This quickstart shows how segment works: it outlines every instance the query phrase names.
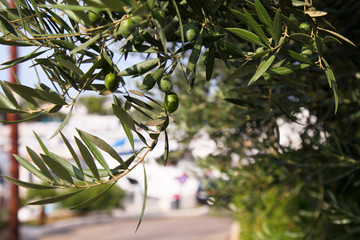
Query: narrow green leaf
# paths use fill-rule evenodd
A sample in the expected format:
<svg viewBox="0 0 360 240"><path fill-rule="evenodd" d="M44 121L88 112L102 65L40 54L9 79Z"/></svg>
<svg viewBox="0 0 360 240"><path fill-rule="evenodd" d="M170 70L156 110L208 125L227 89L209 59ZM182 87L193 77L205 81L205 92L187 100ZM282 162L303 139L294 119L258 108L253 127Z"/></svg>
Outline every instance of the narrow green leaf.
<svg viewBox="0 0 360 240"><path fill-rule="evenodd" d="M27 113L27 112L20 110L8 108L0 106L0 112L10 113L14 113L19 114Z"/></svg>
<svg viewBox="0 0 360 240"><path fill-rule="evenodd" d="M161 117L157 118L150 120L145 123L145 125L150 126L159 126L163 124L167 119L167 117Z"/></svg>
<svg viewBox="0 0 360 240"><path fill-rule="evenodd" d="M124 12L124 10L123 1L106 0L101 0L101 4L102 2L107 8L113 10L111 11Z"/></svg>
<svg viewBox="0 0 360 240"><path fill-rule="evenodd" d="M273 29L273 22L264 6L263 6L259 0L255 0L254 2L255 4L255 8L258 16L260 20L264 25L269 34L273 37L275 36L274 32L272 31Z"/></svg>
<svg viewBox="0 0 360 240"><path fill-rule="evenodd" d="M38 169L33 166L30 162L21 157L17 155L14 155L15 159L19 162L20 165L26 169L31 173L40 179L44 181L50 183L54 181L50 180L53 178L51 176L50 178Z"/></svg>
<svg viewBox="0 0 360 240"><path fill-rule="evenodd" d="M83 132L77 129L77 131L79 135L90 151L95 158L100 164L100 165L104 167L105 171L106 169L111 176L112 174L112 172L111 172L109 167L103 156L96 146L92 142Z"/></svg>
<svg viewBox="0 0 360 240"><path fill-rule="evenodd" d="M66 181L72 184L74 184L74 182L70 174L66 168L65 168L51 157L47 155L41 154L41 157L49 168L51 169L51 171L61 179Z"/></svg>
<svg viewBox="0 0 360 240"><path fill-rule="evenodd" d="M26 205L41 205L55 203L61 201L62 201L71 197L83 191L84 190L80 190L75 192L74 192L57 196L44 199L43 199L36 201L26 203Z"/></svg>
<svg viewBox="0 0 360 240"><path fill-rule="evenodd" d="M78 209L85 208L89 206L100 198L116 184L117 183L114 183L112 184L104 190L98 194L94 196L94 197L87 200L70 208L72 210L74 209ZM91 191L91 189L87 190L90 191Z"/></svg>
<svg viewBox="0 0 360 240"><path fill-rule="evenodd" d="M46 155L50 156L50 153L48 149L41 139L40 138L35 132L33 132L37 140L43 151Z"/></svg>
<svg viewBox="0 0 360 240"><path fill-rule="evenodd" d="M68 140L62 133L61 131L60 134L64 142L71 154L79 169L82 174L83 177L84 175L83 170L79 159L73 148Z"/></svg>
<svg viewBox="0 0 360 240"><path fill-rule="evenodd" d="M4 175L0 175L3 177L8 181L16 185L26 188L34 189L39 190L51 189L55 188L55 186L47 185L43 185L37 184L26 182L10 177Z"/></svg>
<svg viewBox="0 0 360 240"><path fill-rule="evenodd" d="M318 27L319 30L327 32L345 41L346 42L347 42L355 47L357 46L352 42L352 41L340 34L331 30L326 29Z"/></svg>
<svg viewBox="0 0 360 240"><path fill-rule="evenodd" d="M337 112L338 108L338 93L336 79L334 74L330 66L325 59L326 58L321 57L322 60L325 66L325 68L324 70L328 81L330 86L333 90L335 105L335 113Z"/></svg>
<svg viewBox="0 0 360 240"><path fill-rule="evenodd" d="M53 91L50 92L44 91L40 89L34 89L42 98L43 99L48 102L51 103L58 105L67 105L67 103L62 99L60 95Z"/></svg>
<svg viewBox="0 0 360 240"><path fill-rule="evenodd" d="M0 84L6 96L11 103L16 109L20 109L19 105L12 92L6 84L5 85L3 81L0 81Z"/></svg>
<svg viewBox="0 0 360 240"><path fill-rule="evenodd" d="M93 175L96 179L100 180L100 178L99 173L94 160L91 154L84 144L76 137L75 136L75 140L78 147L82 156L82 157L86 164L89 168Z"/></svg>
<svg viewBox="0 0 360 240"><path fill-rule="evenodd" d="M4 17L0 15L0 29L3 34L3 35L7 35L11 33L12 34L16 36L18 35L18 34L11 23L7 21Z"/></svg>
<svg viewBox="0 0 360 240"><path fill-rule="evenodd" d="M232 56L241 57L245 56L246 55L242 49L242 48L237 45L237 44L230 42L232 41L227 41L223 39L221 39L216 42L216 45L222 49L228 54Z"/></svg>
<svg viewBox="0 0 360 240"><path fill-rule="evenodd" d="M242 12L232 9L231 8L231 13L239 20L245 24L248 25L248 22L246 17L245 14L242 13Z"/></svg>
<svg viewBox="0 0 360 240"><path fill-rule="evenodd" d="M177 17L179 24L180 34L182 46L182 51L184 54L185 50L184 47L185 43L184 45L185 39L184 32L182 20L183 18L181 16L179 9L175 0L172 0L172 3L175 9L177 16Z"/></svg>
<svg viewBox="0 0 360 240"><path fill-rule="evenodd" d="M169 143L167 131L166 130L164 131L165 137L164 151L163 160L164 166L166 166L168 160L169 154Z"/></svg>
<svg viewBox="0 0 360 240"><path fill-rule="evenodd" d="M270 47L270 46L269 42L264 32L260 26L254 19L246 9L244 9L244 13L250 27L260 39L265 45L265 46Z"/></svg>
<svg viewBox="0 0 360 240"><path fill-rule="evenodd" d="M167 54L167 40L166 35L163 28L159 22L154 18L153 17L153 22L155 25L157 29L157 31L159 35L159 37L163 46L164 52L166 56Z"/></svg>
<svg viewBox="0 0 360 240"><path fill-rule="evenodd" d="M60 125L55 131L49 139L51 139L57 135L57 134L61 132L64 127L65 127L69 120L72 114L73 108L74 105L72 105L70 109L65 118Z"/></svg>
<svg viewBox="0 0 360 240"><path fill-rule="evenodd" d="M30 42L17 41L13 40L8 40L2 37L0 37L0 43L1 45L16 46L35 46L37 45L33 44Z"/></svg>
<svg viewBox="0 0 360 240"><path fill-rule="evenodd" d="M6 82L5 82L11 89L28 102L38 108L38 104L37 103L34 99L35 98L39 99L44 100L40 94L34 89L24 85L14 83Z"/></svg>
<svg viewBox="0 0 360 240"><path fill-rule="evenodd" d="M78 75L82 75L84 74L82 70L72 62L69 61L59 56L55 55L54 56L55 58L58 63L64 67L74 72L80 74Z"/></svg>
<svg viewBox="0 0 360 240"><path fill-rule="evenodd" d="M285 54L292 58L292 59L305 63L313 65L315 64L309 59L304 56L297 53L291 50L286 49L282 48L281 47L280 51Z"/></svg>
<svg viewBox="0 0 360 240"><path fill-rule="evenodd" d="M212 45L209 49L207 58L206 59L206 64L205 62L206 68L206 79L207 81L211 80L212 75L215 61L215 47L213 46Z"/></svg>
<svg viewBox="0 0 360 240"><path fill-rule="evenodd" d="M115 149L110 146L110 145L100 138L83 131L79 130L77 130L81 132L81 134L85 136L93 143L98 147L109 154L112 157L120 163L124 168L125 169L129 168L120 156L116 151Z"/></svg>
<svg viewBox="0 0 360 240"><path fill-rule="evenodd" d="M258 36L253 33L243 29L237 28L225 28L229 31L241 38L249 42L251 42L259 46L266 47L264 48L268 47L262 42Z"/></svg>
<svg viewBox="0 0 360 240"><path fill-rule="evenodd" d="M282 22L281 13L279 9L276 13L274 20L273 27L273 35L275 43L275 45L278 45L282 34Z"/></svg>
<svg viewBox="0 0 360 240"><path fill-rule="evenodd" d="M54 179L49 170L46 166L42 159L38 156L36 152L31 149L30 147L26 147L28 153L33 162L35 163L42 173L44 175L48 178L52 180L54 180Z"/></svg>
<svg viewBox="0 0 360 240"><path fill-rule="evenodd" d="M203 32L203 28L202 28L197 38L193 49L190 55L186 70L186 74L187 76L192 72L193 72L195 68L201 53ZM193 85L192 83L191 85Z"/></svg>
<svg viewBox="0 0 360 240"><path fill-rule="evenodd" d="M1 70L9 68L18 64L29 60L35 58L40 55L46 52L47 50L39 52L36 51L38 51L40 47L39 47L32 52L24 56L22 56L13 60L8 61L1 64L2 65L6 65L5 67L1 68L0 69Z"/></svg>
<svg viewBox="0 0 360 240"><path fill-rule="evenodd" d="M271 55L268 59L261 62L257 70L250 80L248 84L249 85L250 85L259 79L269 68L272 64L275 59L276 56L275 55Z"/></svg>
<svg viewBox="0 0 360 240"><path fill-rule="evenodd" d="M139 99L132 97L128 96L124 96L128 101L133 103L141 107L151 111L155 109L150 105L144 102Z"/></svg>
<svg viewBox="0 0 360 240"><path fill-rule="evenodd" d="M51 153L51 158L67 170L67 171L71 176L72 177L79 180L84 181L84 180L92 182L94 180L88 177L87 179L86 179L82 172L76 167L68 161L59 156L54 153Z"/></svg>
<svg viewBox="0 0 360 240"><path fill-rule="evenodd" d="M147 194L148 190L147 181L147 176L144 162L143 161L143 166L144 182L144 192L142 209L141 214L139 219L138 224L136 228L135 232L137 231L141 223L144 216L146 206Z"/></svg>
<svg viewBox="0 0 360 240"><path fill-rule="evenodd" d="M292 74L298 71L305 69L311 66L310 64L298 64L300 65L296 65L280 67L269 69L268 73L271 74L283 75Z"/></svg>
<svg viewBox="0 0 360 240"><path fill-rule="evenodd" d="M134 141L133 134L131 130L124 122L120 120L122 127L127 137L127 139L128 139L133 151L135 151Z"/></svg>
<svg viewBox="0 0 360 240"><path fill-rule="evenodd" d="M38 117L46 113L47 113L47 111L43 111L36 114L33 114L27 117L19 119L15 121L4 121L0 120L0 122L7 124L16 123L26 122L33 119ZM3 111L1 110L2 108L0 107L0 111ZM23 112L21 113L25 113L27 112Z"/></svg>
<svg viewBox="0 0 360 240"><path fill-rule="evenodd" d="M149 71L159 64L157 63L161 62L161 59L157 58L153 59L150 59L136 64L126 69L121 71L118 75L120 76L124 76L141 75Z"/></svg>
<svg viewBox="0 0 360 240"><path fill-rule="evenodd" d="M119 106L114 104L113 105L113 111L115 115L129 127L132 131L136 131L135 125L133 120L131 116Z"/></svg>
<svg viewBox="0 0 360 240"><path fill-rule="evenodd" d="M111 169L112 174L110 175L108 171L104 169L98 169L100 178L111 177L115 175L118 175L124 172L124 169ZM84 172L85 176L92 175L91 171L88 169L84 169Z"/></svg>
<svg viewBox="0 0 360 240"><path fill-rule="evenodd" d="M82 50L83 50L91 45L95 43L101 38L101 34L100 33L96 35L85 42L74 49L70 51L69 55L74 54Z"/></svg>

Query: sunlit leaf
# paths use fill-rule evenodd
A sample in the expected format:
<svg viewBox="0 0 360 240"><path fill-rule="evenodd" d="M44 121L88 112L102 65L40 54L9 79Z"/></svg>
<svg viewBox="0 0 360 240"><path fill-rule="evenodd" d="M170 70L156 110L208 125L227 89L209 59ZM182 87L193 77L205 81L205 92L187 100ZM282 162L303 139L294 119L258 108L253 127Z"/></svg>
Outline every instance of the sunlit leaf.
<svg viewBox="0 0 360 240"><path fill-rule="evenodd" d="M143 168L144 180L144 186L143 201L141 213L137 226L135 232L137 231L143 219L145 211L146 205L147 195L148 189L147 182L148 184L147 180L147 176L144 162L143 164Z"/></svg>
<svg viewBox="0 0 360 240"><path fill-rule="evenodd" d="M107 170L110 175L112 174L108 165L106 161L99 150L97 148L93 142L86 136L88 135L83 134L83 132L77 129L77 131L79 135L86 145L97 161L103 166L105 170Z"/></svg>
<svg viewBox="0 0 360 240"><path fill-rule="evenodd" d="M117 75L122 76L141 75L149 71L159 64L157 63L161 62L161 59L158 58L152 59L141 62L134 65L121 71L121 72Z"/></svg>
<svg viewBox="0 0 360 240"><path fill-rule="evenodd" d="M266 28L266 29L270 35L274 37L275 35L273 31L273 22L270 17L267 11L264 7L259 0L255 0L254 2L255 4L255 8L258 16L261 22Z"/></svg>
<svg viewBox="0 0 360 240"><path fill-rule="evenodd" d="M52 178L53 177L49 178L46 173L44 173L38 169L33 166L30 162L21 157L17 155L14 155L15 159L19 162L20 165L26 169L31 173L40 179L44 181L49 183L52 182Z"/></svg>
<svg viewBox="0 0 360 240"><path fill-rule="evenodd" d="M51 137L48 139L51 139L56 136L56 135L62 131L62 130L66 125L70 119L71 115L72 115L73 107L75 105L72 105L70 109L65 118L60 125L55 131Z"/></svg>
<svg viewBox="0 0 360 240"><path fill-rule="evenodd" d="M50 172L46 166L44 162L37 153L30 148L31 147L26 147L28 153L30 157L40 170L42 174L46 176L48 178L52 180L54 180L54 179Z"/></svg>
<svg viewBox="0 0 360 240"><path fill-rule="evenodd" d="M112 157L120 163L124 168L125 170L128 167L120 156L116 151L115 149L110 146L110 145L100 138L83 131L79 130L78 131L84 136L85 136L93 143L98 147L109 154Z"/></svg>
<svg viewBox="0 0 360 240"><path fill-rule="evenodd" d="M51 157L50 156L41 154L41 157L49 168L51 169L51 171L61 179L66 181L72 184L74 184L74 182L70 174L67 169L60 164Z"/></svg>
<svg viewBox="0 0 360 240"><path fill-rule="evenodd" d="M76 137L75 136L75 141L80 151L82 157L86 164L89 168L95 178L99 180L100 178L99 173L94 160L91 154L84 144Z"/></svg>
<svg viewBox="0 0 360 240"><path fill-rule="evenodd" d="M262 42L258 36L253 33L248 31L244 29L236 28L225 28L229 31L241 38L245 40L253 43L259 46L266 47L266 45Z"/></svg>
<svg viewBox="0 0 360 240"><path fill-rule="evenodd" d="M35 189L40 190L51 189L55 188L55 186L47 185L43 185L37 184L26 182L10 177L4 175L0 175L10 182L19 186L26 188Z"/></svg>
<svg viewBox="0 0 360 240"><path fill-rule="evenodd" d="M255 33L259 38L265 46L269 47L270 45L268 40L264 32L260 26L254 19L246 9L244 9L244 13L247 20L247 22L250 27Z"/></svg>
<svg viewBox="0 0 360 240"><path fill-rule="evenodd" d="M21 108L19 106L19 105L12 92L6 84L5 85L3 81L0 81L0 84L6 96L13 106L17 109Z"/></svg>
<svg viewBox="0 0 360 240"><path fill-rule="evenodd" d="M131 130L136 131L134 122L131 116L119 106L114 104L113 105L113 110L115 115L128 126Z"/></svg>
<svg viewBox="0 0 360 240"><path fill-rule="evenodd" d="M46 52L48 50L37 52L40 48L37 48L32 52L24 56L22 56L13 60L8 61L1 64L2 65L6 65L5 67L1 68L0 69L1 70L9 68L18 64L29 60L35 58L40 55Z"/></svg>
<svg viewBox="0 0 360 240"><path fill-rule="evenodd" d="M272 64L275 59L276 56L275 55L271 55L269 58L261 62L258 68L255 73L250 80L248 84L249 85L250 85L260 78L269 68Z"/></svg>

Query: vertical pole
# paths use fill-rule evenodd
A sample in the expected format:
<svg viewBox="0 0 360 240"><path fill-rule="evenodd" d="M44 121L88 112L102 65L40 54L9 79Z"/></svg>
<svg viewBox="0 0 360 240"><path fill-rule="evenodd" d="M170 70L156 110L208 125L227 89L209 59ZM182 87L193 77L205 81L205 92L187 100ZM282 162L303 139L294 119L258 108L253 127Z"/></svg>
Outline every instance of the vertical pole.
<svg viewBox="0 0 360 240"><path fill-rule="evenodd" d="M18 218L19 202L19 190L18 186L14 184L10 184L10 198L8 204L9 215L8 224L8 240L19 240L19 222ZM10 124L10 142L11 146L10 153L10 175L12 178L19 179L19 164L13 156L13 154L18 154L18 128L17 124ZM16 83L15 73L17 75L17 64L10 69L10 82ZM10 59L17 59L17 50L16 46L10 46ZM16 121L19 117L15 114L6 114L7 121ZM12 0L11 0L10 4L12 8L16 8Z"/></svg>

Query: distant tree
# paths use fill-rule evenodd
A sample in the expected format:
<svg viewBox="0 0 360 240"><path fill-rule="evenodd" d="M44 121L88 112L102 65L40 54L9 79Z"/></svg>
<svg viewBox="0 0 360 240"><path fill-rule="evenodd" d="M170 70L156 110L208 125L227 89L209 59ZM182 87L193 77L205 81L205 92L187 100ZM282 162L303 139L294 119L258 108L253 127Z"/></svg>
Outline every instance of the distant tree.
<svg viewBox="0 0 360 240"><path fill-rule="evenodd" d="M333 116L340 117L348 108L340 108L338 84L333 68L336 57L328 56L328 49L334 49L336 44L354 45L350 40L334 30L325 17L334 13L315 9L312 1L281 0L277 1L175 0L163 1L157 0L129 1L86 0L82 1L68 0L60 3L53 0L16 1L16 9L12 9L5 1L1 1L0 23L0 43L4 45L27 46L36 47L28 55L3 63L5 69L28 60L34 60L33 67L43 70L53 85L48 87L39 79L40 85L32 87L0 81L3 92L0 99L1 112L28 114L20 121L26 121L39 115L56 112L65 107L70 109L66 118L52 136L60 134L74 158L75 166L53 152L37 137L44 153L36 153L27 147L32 163L19 156L15 156L20 164L48 185L40 185L6 177L10 181L21 186L38 189L50 188L73 189L78 191L40 200L39 204L56 202L87 192L91 188L106 184L105 192L138 165L143 164L147 154L155 148L160 136L165 138L164 163L168 158L168 136L166 131L169 121L176 118L176 109L180 113L189 113L188 118L199 116L204 105L213 104L213 111L209 111L199 124L217 126L222 123L222 130L210 133L225 143L222 167L229 171L229 154L233 151L243 155L243 141L229 142L238 138L254 142L252 146L262 154L254 156L257 179L262 187L282 182L287 173L292 173L290 181L317 179L317 185L310 184L308 193L318 192L314 200L321 203L328 199L336 203L331 193L324 192L322 175L315 174L319 166L330 171L341 166L345 171L354 169L352 158L348 159L340 143L345 137L339 138L337 148L329 148L322 140L323 134L327 138L327 127L336 128L333 124L323 125ZM112 94L114 102L112 108L113 114L119 118L130 144L134 147L134 133L143 141L145 147L128 159L124 159L105 141L89 133L78 130L79 137L75 137L76 144L87 167L83 168L75 151L61 131L71 116L72 110L80 95L87 91L93 91L103 95ZM302 136L306 145L299 151L279 145L277 118L296 121L295 113L299 113L302 107L308 109L322 125L308 125ZM123 70L114 60L115 53L109 49L115 41L124 60L134 55L143 56L143 60ZM215 78L214 68L220 64L224 64L215 79L224 87L210 102L196 100L212 95L212 88L205 86L201 79L211 80ZM104 151L120 163L118 167L110 169L99 149ZM186 83L179 88L172 86L175 78L174 70L180 70ZM101 193L78 204L78 208L86 207L101 197ZM135 90L128 89L133 78L142 77L142 84ZM356 88L348 87L350 101L356 103ZM190 92L177 96L184 88L199 92L200 98ZM238 121L240 127L233 130L232 123L227 123L228 117L233 121ZM308 151L328 149L309 157ZM193 99L185 105L179 104L179 99ZM298 161L287 162L289 156L295 156ZM318 206L312 200L309 207L316 210ZM205 65L204 77L200 69L203 61ZM315 219L323 216L313 211ZM235 173L242 166L233 166ZM253 182L249 182L250 186L260 187ZM221 105L225 101L234 105ZM95 160L103 167L96 167ZM21 97L21 105L15 95Z"/></svg>
<svg viewBox="0 0 360 240"><path fill-rule="evenodd" d="M111 108L107 107L105 104L108 98L91 96L87 96L79 99L79 103L81 103L87 108L87 112L90 114L94 114L105 115L110 113L111 111L112 113Z"/></svg>

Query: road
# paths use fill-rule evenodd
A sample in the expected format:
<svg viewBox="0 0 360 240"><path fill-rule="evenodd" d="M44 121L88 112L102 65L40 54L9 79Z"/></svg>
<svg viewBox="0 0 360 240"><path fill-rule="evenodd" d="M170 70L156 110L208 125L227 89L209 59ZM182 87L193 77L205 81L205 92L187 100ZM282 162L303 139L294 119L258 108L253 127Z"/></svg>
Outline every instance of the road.
<svg viewBox="0 0 360 240"><path fill-rule="evenodd" d="M201 239L212 240L228 240L230 236L230 227L232 223L232 220L228 218L218 218L210 217L207 215L200 215L202 216L182 217L148 218L144 219L139 229L136 233L134 232L137 225L137 219L131 219L115 220L111 222L92 225L79 226L62 230L58 232L49 233L41 237L39 240L77 240L81 239L92 240L197 240Z"/></svg>

